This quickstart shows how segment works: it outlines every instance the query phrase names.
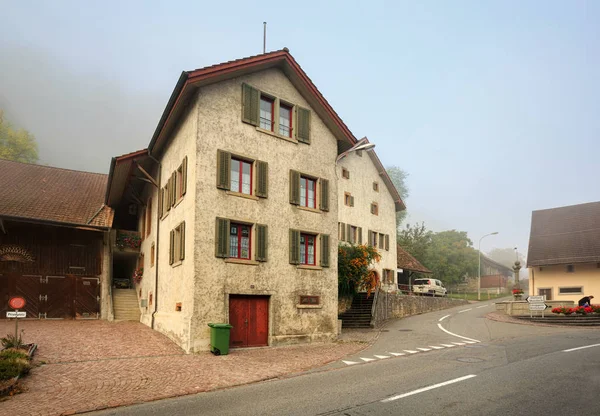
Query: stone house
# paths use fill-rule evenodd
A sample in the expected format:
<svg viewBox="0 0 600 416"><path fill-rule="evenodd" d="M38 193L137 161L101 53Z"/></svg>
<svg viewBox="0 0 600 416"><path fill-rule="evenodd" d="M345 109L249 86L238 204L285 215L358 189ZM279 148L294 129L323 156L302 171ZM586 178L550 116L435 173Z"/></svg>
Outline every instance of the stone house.
<svg viewBox="0 0 600 416"><path fill-rule="evenodd" d="M566 301L577 301L584 296L591 295L600 296L600 201L583 204L533 211L532 216L527 264L529 275L529 295L545 295L547 300Z"/></svg>
<svg viewBox="0 0 600 416"><path fill-rule="evenodd" d="M141 321L170 337L189 353L209 349L209 322L231 322L231 345L235 347L274 345L329 340L337 336L337 258L339 207L344 201L343 192L352 192L360 203L344 212L344 219L361 214L367 218L344 222L365 228L365 243L370 234L385 255L380 272L395 269L395 247L395 210L404 207L375 154L353 155L338 167L336 157L358 143L356 139L286 49L182 73L147 149L113 158L105 202L115 210L114 228L141 232L142 239L137 267L141 280L134 286L141 305ZM346 183L338 178L344 167L357 175ZM375 203L379 212L369 211Z"/></svg>

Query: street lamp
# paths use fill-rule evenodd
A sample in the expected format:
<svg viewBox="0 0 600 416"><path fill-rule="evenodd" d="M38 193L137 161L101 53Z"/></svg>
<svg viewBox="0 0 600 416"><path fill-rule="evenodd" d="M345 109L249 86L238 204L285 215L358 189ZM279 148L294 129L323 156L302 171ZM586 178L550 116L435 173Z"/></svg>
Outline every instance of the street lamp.
<svg viewBox="0 0 600 416"><path fill-rule="evenodd" d="M336 164L342 159L350 153L354 151L367 150L373 149L376 145L373 143L369 143L367 137L364 137L356 143L356 144L346 151L337 156L336 160Z"/></svg>
<svg viewBox="0 0 600 416"><path fill-rule="evenodd" d="M492 233L484 235L479 239L478 248L479 261L478 272L478 279L477 290L478 300L481 300L481 280L480 282L481 276L481 250L480 248L482 239L488 236L495 235L499 234L497 233L499 232L492 232Z"/></svg>

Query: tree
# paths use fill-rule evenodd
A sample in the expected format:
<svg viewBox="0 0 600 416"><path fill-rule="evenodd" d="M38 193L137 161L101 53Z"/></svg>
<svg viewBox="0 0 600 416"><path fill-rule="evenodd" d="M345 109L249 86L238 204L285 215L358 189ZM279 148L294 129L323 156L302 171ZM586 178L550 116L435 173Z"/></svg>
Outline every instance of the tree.
<svg viewBox="0 0 600 416"><path fill-rule="evenodd" d="M340 244L338 248L338 293L342 295L352 295L362 288L366 289L368 295L377 288L379 281L377 274L370 272L369 267L371 263L379 262L381 257L377 249L369 245L352 245Z"/></svg>
<svg viewBox="0 0 600 416"><path fill-rule="evenodd" d="M517 258L515 252L515 248L495 248L488 253L487 252L487 257L507 267L512 268ZM518 253L519 260L523 266L524 263L524 256L520 253Z"/></svg>
<svg viewBox="0 0 600 416"><path fill-rule="evenodd" d="M467 237L467 232L454 230L450 230L431 234L431 241L424 264L427 267L434 273L434 277L442 281L447 284L455 284L463 281L464 275L477 275L478 259L478 255L476 250L472 247L472 241Z"/></svg>
<svg viewBox="0 0 600 416"><path fill-rule="evenodd" d="M396 166L393 166L386 168L387 173L398 192L402 200L405 201L409 196L409 189L406 180L409 176L407 172ZM407 212L405 209L404 211L396 212L396 222L398 229L407 216Z"/></svg>
<svg viewBox="0 0 600 416"><path fill-rule="evenodd" d="M427 258L427 254L430 247L433 233L425 228L424 223L418 224L412 225L406 223L406 227L398 232L397 237L397 244L408 252L420 262L424 265Z"/></svg>
<svg viewBox="0 0 600 416"><path fill-rule="evenodd" d="M0 159L5 159L19 162L30 163L37 163L39 159L38 154L38 148L36 140L34 136L26 130L22 129L15 129L9 122L4 119L3 111L0 109Z"/></svg>

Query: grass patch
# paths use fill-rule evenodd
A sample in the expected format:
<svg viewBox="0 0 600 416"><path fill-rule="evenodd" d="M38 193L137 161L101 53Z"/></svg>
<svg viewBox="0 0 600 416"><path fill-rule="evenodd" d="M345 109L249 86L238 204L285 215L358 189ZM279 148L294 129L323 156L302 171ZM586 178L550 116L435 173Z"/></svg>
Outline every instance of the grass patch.
<svg viewBox="0 0 600 416"><path fill-rule="evenodd" d="M474 293L449 293L446 295L450 298L459 299L464 299L472 301L476 301L478 296L476 292ZM509 294L495 294L481 293L481 301L484 301L494 299L503 298L511 295Z"/></svg>

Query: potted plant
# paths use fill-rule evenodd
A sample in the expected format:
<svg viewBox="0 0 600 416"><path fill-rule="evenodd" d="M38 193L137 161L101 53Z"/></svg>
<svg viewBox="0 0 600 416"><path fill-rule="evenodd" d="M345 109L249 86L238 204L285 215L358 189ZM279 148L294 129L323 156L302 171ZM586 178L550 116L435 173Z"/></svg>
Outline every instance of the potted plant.
<svg viewBox="0 0 600 416"><path fill-rule="evenodd" d="M134 272L132 277L135 284L139 284L141 282L143 275L143 269L142 267L138 267Z"/></svg>
<svg viewBox="0 0 600 416"><path fill-rule="evenodd" d="M513 293L514 300L521 300L524 292L521 288L513 288L512 291L512 295Z"/></svg>

